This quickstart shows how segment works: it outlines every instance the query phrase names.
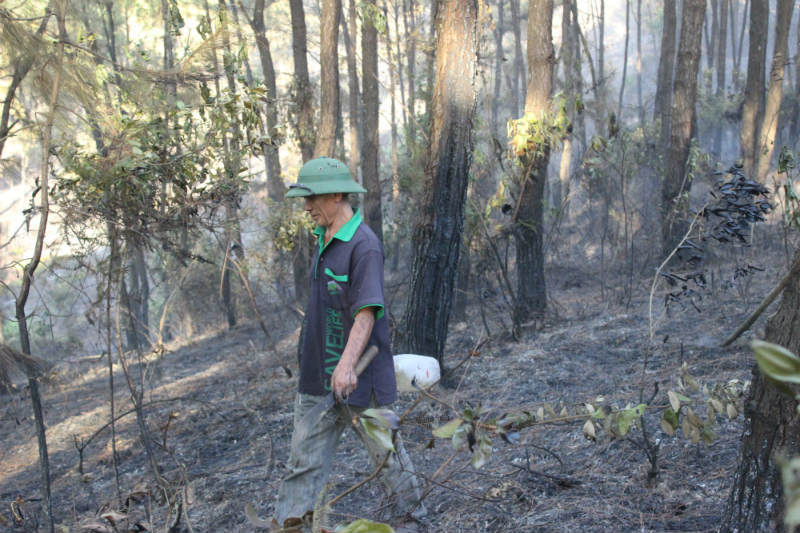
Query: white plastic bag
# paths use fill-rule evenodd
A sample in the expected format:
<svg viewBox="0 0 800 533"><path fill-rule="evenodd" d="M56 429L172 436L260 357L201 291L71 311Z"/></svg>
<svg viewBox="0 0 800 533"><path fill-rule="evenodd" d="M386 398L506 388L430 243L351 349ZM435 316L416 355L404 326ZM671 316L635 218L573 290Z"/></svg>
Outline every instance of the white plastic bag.
<svg viewBox="0 0 800 533"><path fill-rule="evenodd" d="M394 363L398 392L412 392L417 390L412 382L419 388L426 389L438 381L441 376L438 361L432 357L414 354L400 354L394 356Z"/></svg>

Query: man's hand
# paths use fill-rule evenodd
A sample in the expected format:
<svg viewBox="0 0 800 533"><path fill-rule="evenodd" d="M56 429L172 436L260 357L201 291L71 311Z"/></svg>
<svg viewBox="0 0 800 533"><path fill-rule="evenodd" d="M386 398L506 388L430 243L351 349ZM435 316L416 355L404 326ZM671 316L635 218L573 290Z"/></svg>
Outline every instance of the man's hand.
<svg viewBox="0 0 800 533"><path fill-rule="evenodd" d="M346 400L349 395L354 391L357 385L357 377L353 365L342 359L335 368L331 378L331 387L335 398L340 402Z"/></svg>
<svg viewBox="0 0 800 533"><path fill-rule="evenodd" d="M373 307L366 307L356 313L353 326L351 330L342 355L331 377L331 389L337 401L343 401L356 389L358 378L355 372L356 364L367 344L375 321L375 311Z"/></svg>

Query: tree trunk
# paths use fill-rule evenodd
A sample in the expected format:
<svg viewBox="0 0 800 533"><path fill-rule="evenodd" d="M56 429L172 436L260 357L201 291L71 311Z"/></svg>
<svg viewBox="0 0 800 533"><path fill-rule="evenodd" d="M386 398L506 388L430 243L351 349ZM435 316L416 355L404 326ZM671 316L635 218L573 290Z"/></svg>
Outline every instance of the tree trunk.
<svg viewBox="0 0 800 533"><path fill-rule="evenodd" d="M277 106L277 94L276 77L269 42L267 38L264 18L265 0L255 0L254 10L251 25L259 54L265 86L268 92L266 106L266 132L269 137L273 136L277 130L278 125ZM267 187L268 197L275 202L281 202L285 193L285 187L281 174L281 169L278 146L271 141L262 145L267 171Z"/></svg>
<svg viewBox="0 0 800 533"><path fill-rule="evenodd" d="M313 97L309 77L307 58L307 43L305 18L302 0L289 0L292 24L292 35L294 72L295 128L304 163L314 157L314 108ZM309 289L308 282L312 242L310 235L301 230L295 243L292 257L293 277L296 301L304 306L309 296Z"/></svg>
<svg viewBox="0 0 800 533"><path fill-rule="evenodd" d="M514 301L513 320L515 333L524 322L544 312L546 305L546 293L544 273L543 238L543 199L549 159L550 145L538 146L536 155L523 157L523 176L514 225L517 261L517 293ZM531 0L529 4L527 39L527 48L529 72L525 109L525 113L541 117L550 111L554 58L552 34L553 0Z"/></svg>
<svg viewBox="0 0 800 533"><path fill-rule="evenodd" d="M735 54L733 58L734 65L733 66L734 92L738 94L742 90L741 81L741 62L743 50L745 28L747 27L747 20L750 4L750 0L745 0L738 40L738 48L736 45L735 24L734 22L735 4L731 3L732 44Z"/></svg>
<svg viewBox="0 0 800 533"><path fill-rule="evenodd" d="M644 127L644 110L642 90L642 0L637 0L637 13L636 17L637 45L636 69L637 79L637 112L640 127Z"/></svg>
<svg viewBox="0 0 800 533"><path fill-rule="evenodd" d="M754 367L754 378L745 406L745 429L739 454L738 467L733 479L732 487L723 516L720 532L773 531L783 531L784 498L780 475L775 459L782 454L796 454L800 446L800 415L796 412L797 401L779 390ZM800 353L800 249L795 254L790 281L784 290L782 299L777 311L767 322L765 340L782 346L795 353Z"/></svg>
<svg viewBox="0 0 800 533"><path fill-rule="evenodd" d="M521 114L520 105L521 93L520 80L524 80L524 66L522 50L521 29L521 20L519 4L519 0L510 0L511 6L511 21L514 38L514 57L511 80L512 102L512 110L514 118L519 118Z"/></svg>
<svg viewBox="0 0 800 533"><path fill-rule="evenodd" d="M630 30L629 26L630 12L630 0L626 0L625 34L623 59L622 64L622 71L618 104L617 111L617 119L622 124L623 101L626 79L628 56Z"/></svg>
<svg viewBox="0 0 800 533"><path fill-rule="evenodd" d="M499 131L498 115L498 111L500 99L500 93L502 85L502 69L504 56L503 45L502 45L504 30L503 26L504 24L504 0L498 0L497 5L497 19L494 30L495 48L494 82L493 95L491 102L490 121L492 137L504 134L504 132Z"/></svg>
<svg viewBox="0 0 800 533"><path fill-rule="evenodd" d="M408 112L411 116L407 128L407 139L406 144L409 148L409 156L410 154L410 146L416 142L416 52L417 36L415 36L416 30L416 0L404 0L403 5L403 19L404 23L407 54L407 77L409 90L408 91ZM399 40L399 33L397 37Z"/></svg>
<svg viewBox="0 0 800 533"><path fill-rule="evenodd" d="M790 148L796 148L797 144L800 139L800 65L795 64L795 72L794 95L792 108L790 132ZM797 34L796 53L795 58L800 57L800 30Z"/></svg>
<svg viewBox="0 0 800 533"><path fill-rule="evenodd" d="M302 0L289 0L292 25L292 46L293 50L295 105L295 128L302 155L303 162L306 162L314 157L314 141L315 137L314 124L314 110L313 93L311 89L307 59L307 43L305 18ZM307 281L304 276L302 283L304 287ZM294 279L297 283L297 275Z"/></svg>
<svg viewBox="0 0 800 533"><path fill-rule="evenodd" d="M375 233L382 242L383 238L382 225L381 190L379 175L379 129L378 45L378 34L373 20L366 19L362 21L362 66L363 102L364 144L362 152L362 167L364 186L367 190L364 201L364 219L367 224ZM366 0L365 4L377 10L375 0Z"/></svg>
<svg viewBox="0 0 800 533"><path fill-rule="evenodd" d="M750 21L747 78L744 96L740 134L740 151L745 173L749 175L755 170L755 153L757 146L759 118L764 89L767 38L769 17L767 16L769 5L768 0L752 0L750 8Z"/></svg>
<svg viewBox="0 0 800 533"><path fill-rule="evenodd" d="M654 108L654 120L661 120L661 145L665 146L669 138L672 97L673 74L675 57L677 20L675 0L663 0L663 25L661 43Z"/></svg>
<svg viewBox="0 0 800 533"><path fill-rule="evenodd" d="M478 42L478 0L441 0L437 15L436 70L437 74L431 101L431 123L429 157L425 172L426 192L414 230L414 253L410 289L405 314L405 347L412 352L433 355L442 362L456 279L464 219L464 207L472 155L472 121L476 104L476 77Z"/></svg>
<svg viewBox="0 0 800 533"><path fill-rule="evenodd" d="M335 157L337 122L340 108L339 101L338 41L338 30L341 7L341 0L322 0L322 11L320 23L320 63L321 67L320 80L320 103L319 124L314 151L314 157Z"/></svg>
<svg viewBox="0 0 800 533"><path fill-rule="evenodd" d="M774 150L774 145L779 119L783 90L783 79L788 56L788 37L793 8L794 0L778 0L778 10L776 24L775 42L770 74L770 79L765 108L759 130L759 141L756 147L756 171L755 176L759 182L765 183Z"/></svg>
<svg viewBox="0 0 800 533"><path fill-rule="evenodd" d="M573 8L574 0L564 0L562 8L562 36L561 57L564 75L564 92L567 98L567 110L568 120L572 123L576 116L574 98L580 98L581 94L576 91L576 80L580 75L579 61L576 69L575 59L580 50L577 35L577 19L573 17ZM561 207L569 194L570 183L573 167L573 131L563 141L558 182L554 180L553 195L553 206L557 208Z"/></svg>
<svg viewBox="0 0 800 533"><path fill-rule="evenodd" d="M686 216L688 212L688 194L692 183L687 178L687 163L695 118L695 104L697 93L697 78L700 59L702 28L706 6L706 0L684 0L681 21L681 35L678 52L673 93L672 120L667 166L662 186L662 230L664 255L668 254L679 242L686 230Z"/></svg>
<svg viewBox="0 0 800 533"><path fill-rule="evenodd" d="M349 170L354 180L363 183L359 174L360 162L361 126L361 109L359 105L360 95L356 56L357 26L357 18L355 0L349 0L348 15L347 23L342 16L342 31L345 44L348 73L348 126Z"/></svg>
<svg viewBox="0 0 800 533"><path fill-rule="evenodd" d="M716 95L717 100L721 102L725 95L726 89L727 45L727 24L729 0L719 0L720 6L720 22L718 35L716 65L717 80ZM721 158L722 138L724 127L724 121L720 121L715 126L714 138L712 152L717 158Z"/></svg>

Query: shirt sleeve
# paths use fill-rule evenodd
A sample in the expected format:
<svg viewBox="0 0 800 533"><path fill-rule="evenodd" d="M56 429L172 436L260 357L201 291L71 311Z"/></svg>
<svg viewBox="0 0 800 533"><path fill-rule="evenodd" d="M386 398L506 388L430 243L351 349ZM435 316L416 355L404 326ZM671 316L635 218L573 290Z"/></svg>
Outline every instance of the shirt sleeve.
<svg viewBox="0 0 800 533"><path fill-rule="evenodd" d="M383 272L383 254L378 250L370 250L357 258L352 268L350 279L350 314L354 317L358 311L366 307L376 307L375 319L379 319L384 315Z"/></svg>

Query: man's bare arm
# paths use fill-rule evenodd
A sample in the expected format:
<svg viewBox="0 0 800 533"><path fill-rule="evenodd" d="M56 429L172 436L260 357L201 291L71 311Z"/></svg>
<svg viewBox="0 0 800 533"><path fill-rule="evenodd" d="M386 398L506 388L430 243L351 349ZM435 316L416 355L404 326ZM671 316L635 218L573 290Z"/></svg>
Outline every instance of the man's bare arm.
<svg viewBox="0 0 800 533"><path fill-rule="evenodd" d="M338 399L343 399L350 395L355 389L357 384L357 377L355 373L355 367L369 340L375 321L375 308L367 307L358 311L354 318L354 322L341 357L331 377L331 386L334 396Z"/></svg>

